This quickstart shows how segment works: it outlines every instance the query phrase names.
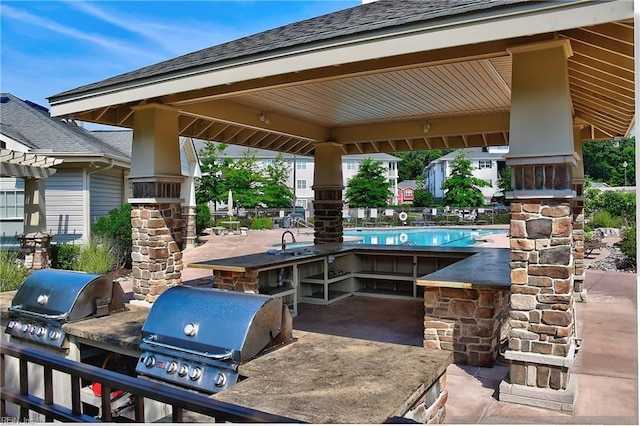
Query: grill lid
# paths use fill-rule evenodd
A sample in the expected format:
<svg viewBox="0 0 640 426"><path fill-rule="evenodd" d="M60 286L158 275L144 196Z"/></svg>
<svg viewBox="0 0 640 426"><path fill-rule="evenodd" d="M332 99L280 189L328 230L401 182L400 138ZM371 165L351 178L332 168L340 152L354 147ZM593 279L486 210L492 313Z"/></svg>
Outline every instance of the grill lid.
<svg viewBox="0 0 640 426"><path fill-rule="evenodd" d="M282 300L273 296L182 286L177 286L166 291L160 295L151 308L142 330L143 339L140 348L146 349L174 350L223 361L228 360L243 362L255 356L271 342L280 332L282 324Z"/></svg>
<svg viewBox="0 0 640 426"><path fill-rule="evenodd" d="M80 320L96 314L99 306L103 306L110 303L112 294L113 284L111 280L105 276L73 271L50 269L43 269L34 272L25 280L15 294L9 311L12 316L25 316L64 322L71 322Z"/></svg>

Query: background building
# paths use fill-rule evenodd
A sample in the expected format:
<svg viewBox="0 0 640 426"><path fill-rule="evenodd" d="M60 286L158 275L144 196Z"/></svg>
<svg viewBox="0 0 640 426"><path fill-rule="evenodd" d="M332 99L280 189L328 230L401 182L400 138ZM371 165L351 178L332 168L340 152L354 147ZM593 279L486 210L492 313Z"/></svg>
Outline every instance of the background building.
<svg viewBox="0 0 640 426"><path fill-rule="evenodd" d="M438 159L434 160L426 166L424 174L425 178L425 184L424 188L432 194L436 203L440 202L444 196L444 192L442 188L442 184L451 174L451 164L459 153L463 152L466 159L470 161L473 169L473 175L488 182L491 186L481 188L486 204L490 204L492 198L499 190L497 184L501 172L505 166L505 157L508 152L508 147L490 147L486 148L468 148L454 151Z"/></svg>
<svg viewBox="0 0 640 426"><path fill-rule="evenodd" d="M307 216L311 216L313 207L312 203L314 196L313 188L315 168L314 158L310 156L304 156L279 153L275 151L253 148L248 148L236 145L228 145L222 153L220 157L238 160L242 158L247 150L251 150L261 167L265 167L272 163L279 154L283 156L289 167L290 172L287 184L295 194L295 204L302 207L308 212ZM392 155L379 153L352 155L346 155L342 157L343 184L346 188L348 182L358 171L363 159L370 158L375 161L380 161L385 172L385 176L389 182L389 188L394 194L398 194L398 164L401 159ZM194 144L198 153L204 147L206 142L195 139ZM397 195L390 200L390 205L398 205L398 199Z"/></svg>

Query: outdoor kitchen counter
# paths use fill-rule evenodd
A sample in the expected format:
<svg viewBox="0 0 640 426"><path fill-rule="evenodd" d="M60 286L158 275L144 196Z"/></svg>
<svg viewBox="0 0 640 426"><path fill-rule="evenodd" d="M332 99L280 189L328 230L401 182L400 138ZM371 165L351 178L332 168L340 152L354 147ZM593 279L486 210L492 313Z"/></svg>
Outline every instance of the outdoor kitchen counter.
<svg viewBox="0 0 640 426"><path fill-rule="evenodd" d="M142 328L149 312L149 308L132 305L128 305L125 310L112 312L109 316L88 319L64 324L62 328L68 335L79 338L98 346L106 346L110 348L120 348L126 351L131 351L139 353L139 346L142 334Z"/></svg>
<svg viewBox="0 0 640 426"><path fill-rule="evenodd" d="M483 288L487 287L508 288L511 286L511 269L509 265L509 257L510 249L504 248L493 248L491 249L483 249L475 254L446 267L421 277L416 280L416 285L420 286L429 287L470 288Z"/></svg>
<svg viewBox="0 0 640 426"><path fill-rule="evenodd" d="M221 259L207 260L188 264L187 267L192 268L210 269L216 271L225 271L244 272L254 270L259 270L305 262L315 259L320 259L327 256L351 253L362 254L394 254L398 253L402 254L437 255L460 257L461 261L467 260L469 265L475 269L466 271L467 277L477 278L477 267L487 262L491 266L496 266L492 273L500 273L501 282L509 266L509 249L502 249L482 247L425 247L404 245L351 244L327 243L304 247L310 253L295 256L264 253L258 253ZM509 273L506 277L508 282Z"/></svg>
<svg viewBox="0 0 640 426"><path fill-rule="evenodd" d="M240 373L248 378L211 397L215 399L316 424L331 423L383 423L391 417L402 416L417 402L422 394L443 375L452 361L452 352L440 350L430 350L419 347L377 342L294 330L294 335L298 341L261 356L240 366Z"/></svg>

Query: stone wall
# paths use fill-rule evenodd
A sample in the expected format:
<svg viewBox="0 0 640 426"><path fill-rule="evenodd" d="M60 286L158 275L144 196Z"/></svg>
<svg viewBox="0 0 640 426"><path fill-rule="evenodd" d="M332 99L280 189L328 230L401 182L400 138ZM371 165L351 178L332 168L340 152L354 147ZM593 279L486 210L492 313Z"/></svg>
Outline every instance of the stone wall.
<svg viewBox="0 0 640 426"><path fill-rule="evenodd" d="M259 283L258 272L254 270L242 272L230 271L216 271L214 277L213 286L219 289L244 292L247 293L258 293Z"/></svg>
<svg viewBox="0 0 640 426"><path fill-rule="evenodd" d="M314 244L341 242L343 241L343 233L342 210L343 206L342 193L342 187L338 188L314 188L314 199L313 203L314 211L314 223L315 227L314 240Z"/></svg>
<svg viewBox="0 0 640 426"><path fill-rule="evenodd" d="M133 293L134 300L140 300L153 303L159 295L169 288L181 284L181 273L183 266L181 247L184 224L180 203L168 203L166 204L133 204L131 213L132 235L133 244L132 251Z"/></svg>
<svg viewBox="0 0 640 426"><path fill-rule="evenodd" d="M425 287L425 298L424 347L428 348L448 350L453 352L454 362L478 366L489 366L493 365L499 354L502 331L507 320L509 305L509 291L505 289L467 289L436 287Z"/></svg>
<svg viewBox="0 0 640 426"><path fill-rule="evenodd" d="M51 258L50 253L52 237L48 234L33 232L19 235L17 238L20 244L20 252L24 257L23 265L28 269L36 270L49 268L51 265Z"/></svg>
<svg viewBox="0 0 640 426"><path fill-rule="evenodd" d="M184 206L182 209L182 216L185 224L184 247L185 249L189 248L193 248L197 246L196 216L196 208L192 206Z"/></svg>
<svg viewBox="0 0 640 426"><path fill-rule="evenodd" d="M445 422L446 410L445 406L448 398L448 392L446 388L446 374L442 374L436 382L429 387L429 388L414 405L402 418L422 424L441 424ZM390 423L406 423L408 422L393 418Z"/></svg>
<svg viewBox="0 0 640 426"><path fill-rule="evenodd" d="M511 274L512 288L510 321L511 327L509 348L518 351L563 356L567 355L574 329L573 314L573 277L574 269L572 251L572 215L569 202L536 200L538 201L512 203L511 238Z"/></svg>

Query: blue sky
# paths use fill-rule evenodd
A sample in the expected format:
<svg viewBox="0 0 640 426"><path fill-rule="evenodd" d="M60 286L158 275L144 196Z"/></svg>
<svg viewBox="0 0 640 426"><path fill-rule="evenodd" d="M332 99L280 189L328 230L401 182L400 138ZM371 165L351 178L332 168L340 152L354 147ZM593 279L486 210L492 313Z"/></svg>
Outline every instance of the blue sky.
<svg viewBox="0 0 640 426"><path fill-rule="evenodd" d="M359 5L360 1L335 1L331 0L301 1L103 1L50 1L0 0L0 90L48 107L47 97L86 84L94 82L187 53L300 20Z"/></svg>

